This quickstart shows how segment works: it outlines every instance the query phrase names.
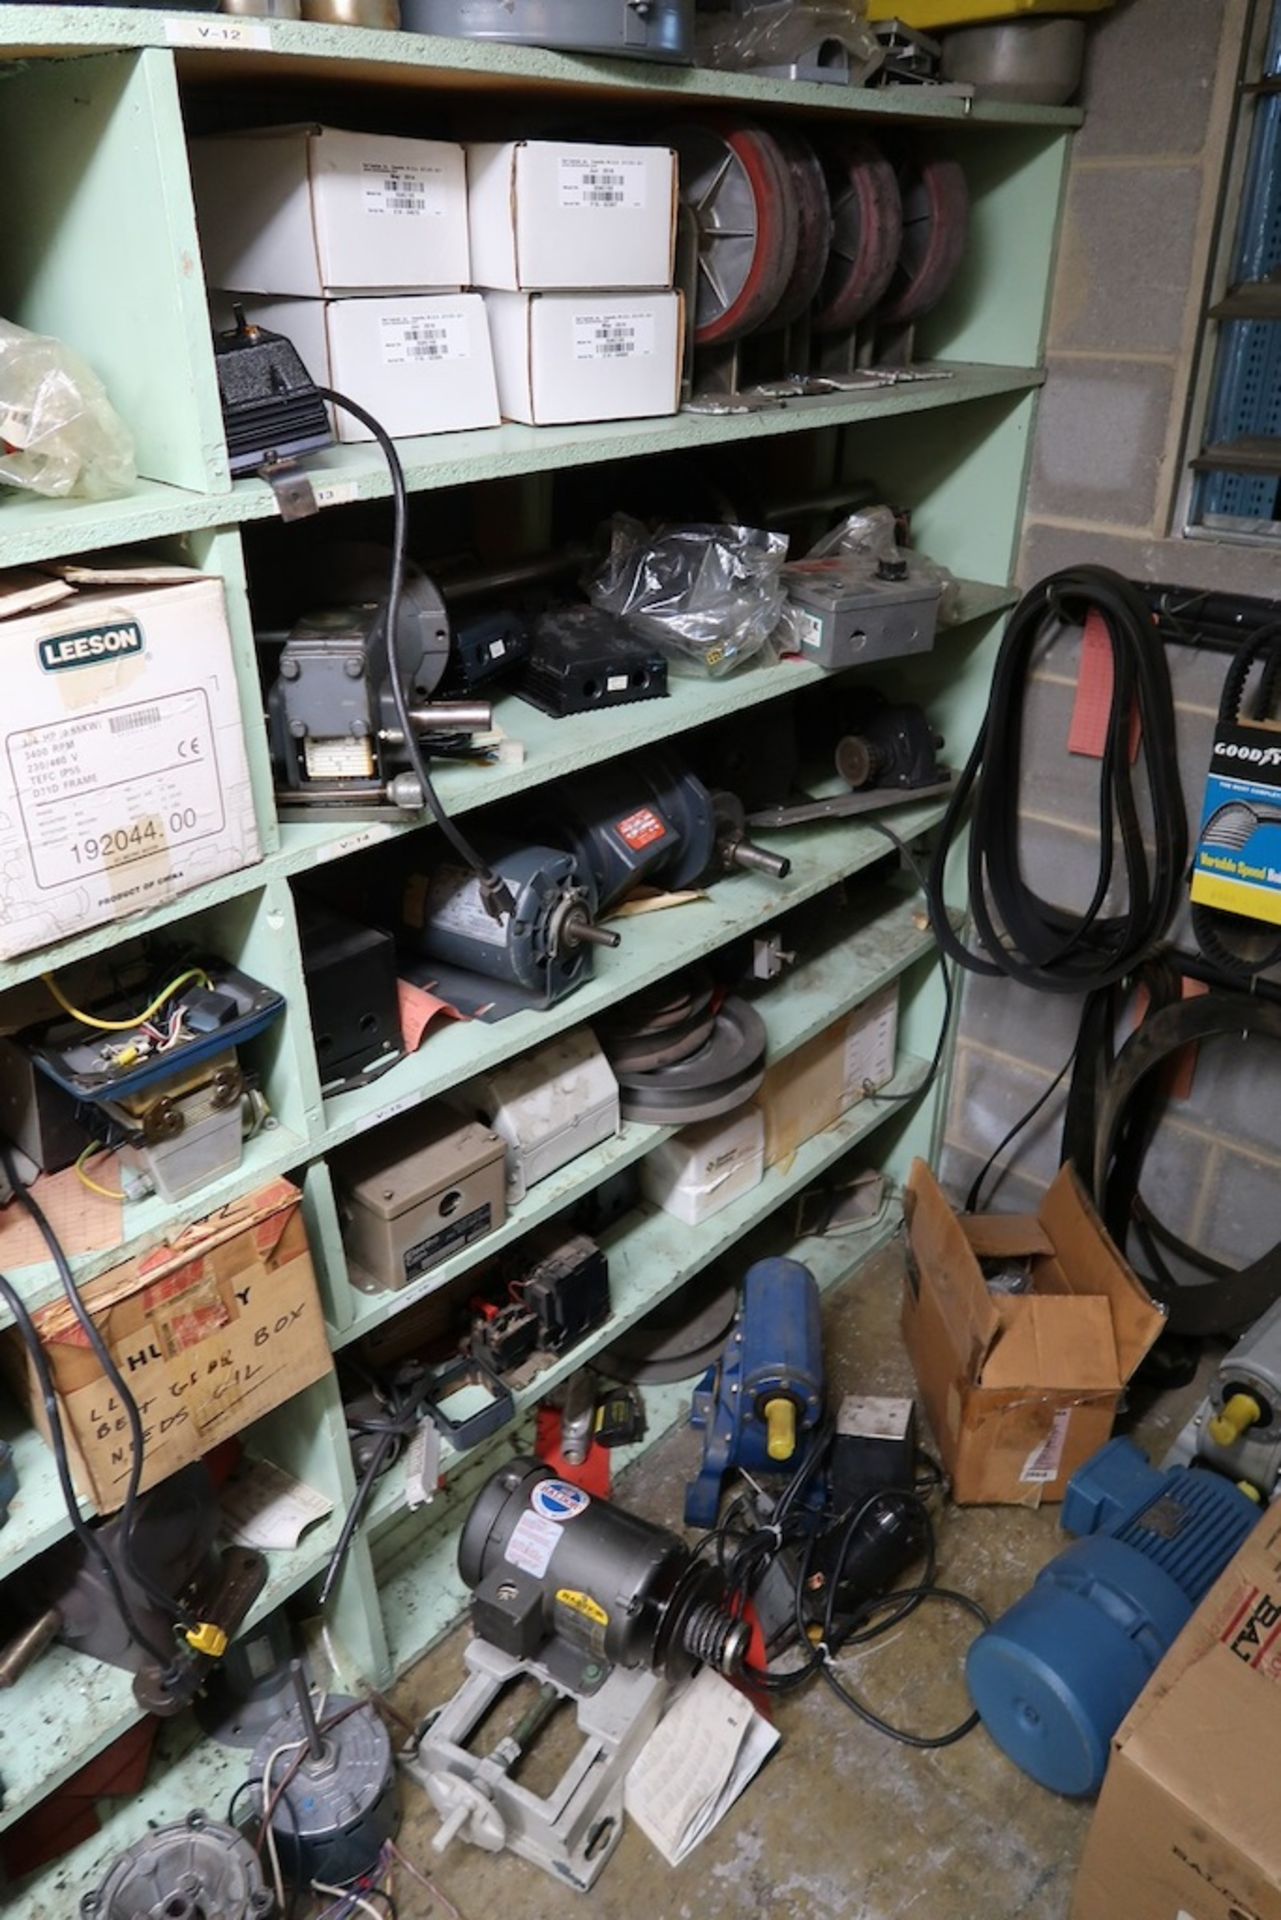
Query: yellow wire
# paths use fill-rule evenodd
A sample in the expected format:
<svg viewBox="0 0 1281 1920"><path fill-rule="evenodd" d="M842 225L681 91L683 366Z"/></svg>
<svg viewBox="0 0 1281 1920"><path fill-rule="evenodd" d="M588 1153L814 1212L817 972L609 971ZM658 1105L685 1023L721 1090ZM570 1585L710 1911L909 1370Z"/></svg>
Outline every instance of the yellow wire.
<svg viewBox="0 0 1281 1920"><path fill-rule="evenodd" d="M110 1032L129 1032L152 1019L157 1012L178 989L192 981L197 981L203 986L210 986L209 976L203 969L193 968L177 976L142 1012L123 1020L105 1020L84 1012L73 1005L66 997L51 973L42 974L43 981L61 1008L78 1022L96 1030Z"/></svg>
<svg viewBox="0 0 1281 1920"><path fill-rule="evenodd" d="M125 1197L122 1189L108 1189L92 1179L84 1170L84 1164L90 1156L97 1152L104 1152L108 1151L100 1141L91 1141L75 1161L75 1173L83 1185L96 1194L111 1199L121 1199Z"/></svg>

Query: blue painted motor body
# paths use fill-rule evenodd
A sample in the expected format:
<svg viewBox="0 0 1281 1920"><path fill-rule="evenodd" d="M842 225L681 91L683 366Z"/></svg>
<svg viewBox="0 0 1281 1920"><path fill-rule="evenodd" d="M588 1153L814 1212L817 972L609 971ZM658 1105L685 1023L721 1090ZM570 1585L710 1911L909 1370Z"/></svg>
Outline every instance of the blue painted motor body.
<svg viewBox="0 0 1281 1920"><path fill-rule="evenodd" d="M746 1274L738 1312L720 1362L704 1376L692 1399L691 1424L705 1433L703 1467L686 1489L685 1524L706 1527L716 1523L723 1479L733 1469L744 1469L755 1476L784 1474L790 1477L800 1462L808 1435L823 1417L824 1393L821 1318L817 1284L809 1270L799 1262L779 1257L756 1262ZM794 1447L788 1459L770 1457L767 1409L781 1399L794 1408Z"/></svg>
<svg viewBox="0 0 1281 1920"><path fill-rule="evenodd" d="M1259 1519L1261 1509L1232 1482L1212 1472L1182 1468L1157 1470L1130 1440L1115 1438L1071 1478L1062 1509L1063 1530L1080 1536L1042 1571L1032 1588L972 1644L966 1664L970 1694L989 1734L1013 1761L1042 1785L1066 1795L1093 1795L1102 1783L1113 1735L1176 1637Z"/></svg>

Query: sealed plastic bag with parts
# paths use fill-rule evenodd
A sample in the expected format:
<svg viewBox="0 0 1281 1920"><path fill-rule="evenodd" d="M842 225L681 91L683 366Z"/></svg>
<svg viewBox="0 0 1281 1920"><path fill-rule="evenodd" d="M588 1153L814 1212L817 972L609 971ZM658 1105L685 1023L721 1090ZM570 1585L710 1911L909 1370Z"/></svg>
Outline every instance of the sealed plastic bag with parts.
<svg viewBox="0 0 1281 1920"><path fill-rule="evenodd" d="M15 487L54 497L106 498L130 492L136 480L133 439L109 401L101 381L81 357L56 339L32 333L0 318L0 488Z"/></svg>
<svg viewBox="0 0 1281 1920"><path fill-rule="evenodd" d="M763 652L780 618L784 599L780 576L788 545L786 535L733 525L691 525L660 528L653 532L629 516L616 515L611 523L609 557L585 586L594 606L623 617L638 635L658 645L676 666L720 678Z"/></svg>

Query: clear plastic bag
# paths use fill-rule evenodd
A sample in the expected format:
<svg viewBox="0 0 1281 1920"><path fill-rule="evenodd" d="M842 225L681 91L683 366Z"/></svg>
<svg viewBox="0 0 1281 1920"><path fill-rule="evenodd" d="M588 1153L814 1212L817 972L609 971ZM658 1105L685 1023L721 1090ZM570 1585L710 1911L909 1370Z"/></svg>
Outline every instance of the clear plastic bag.
<svg viewBox="0 0 1281 1920"><path fill-rule="evenodd" d="M79 355L51 337L34 334L0 318L0 487L11 486L55 497L71 495L99 499L128 493L136 482L133 439L113 407L99 378Z"/></svg>
<svg viewBox="0 0 1281 1920"><path fill-rule="evenodd" d="M700 8L697 17L697 57L700 64L725 71L765 66L790 66L823 42L839 41L848 52L853 84L863 84L882 65L885 50L867 25L860 0L841 5L839 0L739 0L725 8Z"/></svg>
<svg viewBox="0 0 1281 1920"><path fill-rule="evenodd" d="M659 646L678 667L693 668L712 677L723 677L762 652L779 621L784 601L781 575L788 543L785 535L732 525L688 525L651 530L627 516L617 515L610 524L610 551L602 567L585 585L594 606L623 617L637 634Z"/></svg>

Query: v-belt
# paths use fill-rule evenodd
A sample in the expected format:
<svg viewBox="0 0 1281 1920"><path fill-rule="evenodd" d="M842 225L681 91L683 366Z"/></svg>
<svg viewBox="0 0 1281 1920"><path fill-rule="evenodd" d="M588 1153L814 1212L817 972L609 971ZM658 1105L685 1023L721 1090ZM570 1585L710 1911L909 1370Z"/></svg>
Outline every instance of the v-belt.
<svg viewBox="0 0 1281 1920"><path fill-rule="evenodd" d="M1091 1091L1097 1120L1091 1172L1094 1196L1110 1232L1123 1248L1130 1229L1135 1227L1152 1270L1147 1289L1167 1309L1170 1332L1194 1336L1235 1333L1250 1325L1281 1296L1281 1241L1244 1269L1228 1268L1179 1239L1152 1215L1137 1194L1143 1158L1155 1132L1163 1103L1163 1087L1153 1076L1185 1046L1216 1037L1281 1040L1281 1003L1251 995L1213 990L1205 996L1158 1006L1128 1040L1109 1069L1105 1069L1068 1123L1078 1149L1078 1170L1087 1173L1081 1158L1090 1151L1081 1131ZM1167 1252L1207 1275L1206 1280L1189 1284L1179 1281L1166 1262Z"/></svg>
<svg viewBox="0 0 1281 1920"><path fill-rule="evenodd" d="M1187 823L1177 761L1173 701L1167 660L1144 599L1130 582L1107 569L1083 565L1049 577L1030 590L1011 616L996 663L988 711L970 758L954 789L931 864L929 891L932 926L940 947L960 965L980 974L1004 976L1041 991L1077 993L1119 981L1160 942L1180 901L1187 850ZM1025 694L1035 651L1053 617L1082 624L1092 610L1101 614L1112 646L1113 692L1098 791L1100 857L1092 898L1083 911L1065 909L1042 897L1022 874L1018 810ZM945 902L944 871L972 792L974 804L968 875L969 904L982 954L967 949L952 926ZM1136 702L1142 725L1142 753L1152 804L1155 850L1149 865L1130 761L1132 713ZM1105 918L1102 910L1121 863L1128 903L1123 913Z"/></svg>

